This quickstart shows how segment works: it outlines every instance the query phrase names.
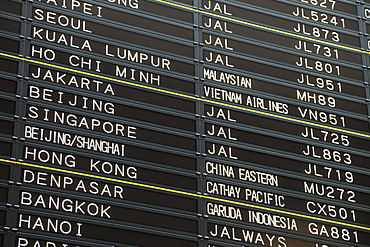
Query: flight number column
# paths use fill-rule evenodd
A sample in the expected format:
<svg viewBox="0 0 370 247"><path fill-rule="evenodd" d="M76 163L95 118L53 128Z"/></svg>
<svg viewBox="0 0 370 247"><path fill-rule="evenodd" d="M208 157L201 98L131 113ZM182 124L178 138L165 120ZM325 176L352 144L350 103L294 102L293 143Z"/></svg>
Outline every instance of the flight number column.
<svg viewBox="0 0 370 247"><path fill-rule="evenodd" d="M332 131L306 127L301 133L302 137L334 144L343 150L324 148L317 148L315 144L306 146L302 151L305 156L336 162L339 166L323 165L312 163L304 163L304 173L315 177L320 181L312 183L304 180L304 192L338 200L343 205L337 205L333 203L321 203L313 199L306 202L306 209L308 213L331 217L334 219L345 220L355 225L369 224L369 222L361 220L359 216L365 213L353 208L361 199L361 188L352 188L347 185L359 185L363 184L364 175L357 173L359 162L354 161L350 149L356 147L363 149L359 143L363 142L363 146L369 142L344 133L337 133ZM323 2L323 1L302 1L304 5L297 7L293 14L300 21L306 19L318 23L312 28L306 31L304 23L299 24L292 30L324 41L310 44L310 42L301 41L293 47L299 50L313 54L317 57L310 65L307 58L300 57L296 65L315 71L322 71L342 77L342 65L333 66L332 62L320 61L324 58L331 58L333 62L343 60L347 53L351 52L355 56L363 55L363 39L362 20L358 17L357 29L354 20L358 6L354 5L349 6L340 1ZM334 111L341 107L339 102L341 95L352 94L350 88L339 80L334 80L318 76L312 76L302 73L296 82L308 85L322 90L323 94L308 92L305 96L297 90L297 99L302 100L329 107ZM354 229L326 224L318 224L311 221L308 226L309 232L312 234L355 243L360 245L368 241L368 236ZM349 43L349 39L343 36L343 30L350 29L358 32L358 38L361 46L355 48L349 45L344 50L336 48L341 44ZM329 114L328 122L339 127L352 128L348 117L341 117L335 121L335 112ZM358 86L363 85L363 95L362 101L366 103L366 83L358 82ZM317 246L330 246L332 245L316 243ZM327 234L322 233L322 229L329 229ZM332 95L325 96L327 91L332 91ZM357 68L365 68L360 63ZM369 133L368 129L364 128L364 133ZM325 185L320 183L326 181L330 182ZM364 72L364 82L367 77ZM325 41L329 42L327 46ZM355 169L347 169L350 167Z"/></svg>

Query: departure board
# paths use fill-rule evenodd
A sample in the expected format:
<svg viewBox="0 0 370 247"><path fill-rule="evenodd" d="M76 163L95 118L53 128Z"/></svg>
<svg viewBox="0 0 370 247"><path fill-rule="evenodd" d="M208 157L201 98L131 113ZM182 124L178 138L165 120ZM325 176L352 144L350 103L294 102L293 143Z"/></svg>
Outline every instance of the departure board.
<svg viewBox="0 0 370 247"><path fill-rule="evenodd" d="M9 247L347 247L368 247L370 241L370 1L364 0L1 0L0 8L0 246Z"/></svg>

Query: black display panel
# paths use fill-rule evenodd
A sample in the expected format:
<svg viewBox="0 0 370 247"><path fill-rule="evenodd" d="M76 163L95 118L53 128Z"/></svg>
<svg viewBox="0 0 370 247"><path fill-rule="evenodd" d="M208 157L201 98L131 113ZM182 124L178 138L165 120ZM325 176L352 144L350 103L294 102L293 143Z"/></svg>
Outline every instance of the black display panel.
<svg viewBox="0 0 370 247"><path fill-rule="evenodd" d="M5 156L8 158L12 156L12 144L8 142L0 141L0 147L1 147L0 151L0 155ZM6 170L1 174L4 175L4 179L8 179L10 170L9 170L8 166L6 166L2 168Z"/></svg>
<svg viewBox="0 0 370 247"><path fill-rule="evenodd" d="M121 160L120 163L114 160L110 160L106 158L103 160L92 155L88 158L74 153L76 152L63 153L54 151L49 148L40 148L25 146L24 151L24 157L27 162L36 163L34 162L67 168L72 168L81 172L86 172L89 174L112 176L119 179L126 179L134 181L140 181L145 183L160 184L167 186L175 187L187 190L196 190L196 183L194 178L190 177L185 177L178 172L174 174L174 166L168 167L170 168L161 167L157 163L157 170L152 167L153 165L145 165L138 163L133 163L129 159ZM172 172L169 168L173 169Z"/></svg>
<svg viewBox="0 0 370 247"><path fill-rule="evenodd" d="M355 3L340 1L320 0L316 1L306 0L294 0L289 2L289 4L294 4L302 6L309 8L313 8L317 10L326 11L331 10L335 10L347 13L353 15L355 15L357 12ZM284 1L277 1L273 3L271 3L267 0L263 0L258 2L259 3L255 3L251 0L241 0L237 2L252 4L256 6L260 6L265 8L269 8L273 10L277 10L282 12L286 11L287 7L287 3Z"/></svg>
<svg viewBox="0 0 370 247"><path fill-rule="evenodd" d="M242 59L231 56L233 55L228 56L211 51L204 50L204 54L205 60L211 63L218 65L225 65L239 69L243 68L248 67L250 71L259 74L271 76L275 75L280 75L278 78L287 80L292 81L296 80L297 72L306 73L310 73L314 72L319 73L324 77L330 76L335 77L342 76L350 80L363 81L363 74L361 68L356 69L341 67L335 64L327 63L319 61L302 56L295 56L293 63L296 67L289 69L282 69L278 67L273 63L266 61L261 60L257 61L254 59L255 57L248 58ZM269 67L269 70L263 70L264 66L262 64L268 65L265 67Z"/></svg>
<svg viewBox="0 0 370 247"><path fill-rule="evenodd" d="M191 38L185 41L183 37L185 45L177 44L172 38L164 36L156 37L155 33L136 30L131 28L129 26L118 28L114 23L100 22L97 23L79 19L77 25L72 23L73 17L66 15L38 8L34 8L34 12L33 17L37 23L42 23L47 25L56 24L61 20L66 20L62 23L57 24L68 30L74 30L82 34L90 34L97 35L122 41L136 44L156 49L168 51L173 53L191 57L194 52L192 45ZM178 31L178 34L182 35L182 31ZM59 8L61 12L63 9ZM184 29L190 33L188 30Z"/></svg>
<svg viewBox="0 0 370 247"><path fill-rule="evenodd" d="M17 247L26 246L38 245L43 246L41 245L62 246L68 244L68 246L75 247L79 246L80 247L100 246L104 246L105 245L101 245L92 243L87 241L77 245L75 240L69 240L58 238L51 240L49 236L46 240L41 238L43 237L35 236L32 234L18 233L16 238L15 243Z"/></svg>
<svg viewBox="0 0 370 247"><path fill-rule="evenodd" d="M58 226L68 227L67 230L63 229L58 229L55 231L49 228L49 232L55 232L61 237L66 234L80 236L91 241L97 240L108 241L117 244L124 242L134 245L149 246L149 245L156 246L172 246L178 244L185 246L197 246L195 241L167 236L163 233L159 235L138 229L121 229L124 227L116 228L108 224L103 226L97 222L91 223L81 223L75 220L68 221L64 220ZM38 222L46 223L51 222L57 224L59 217L55 215L49 218L45 217L41 217L31 213L19 213L19 228L23 231L29 229ZM38 230L48 232L48 230L42 230L42 225ZM29 233L35 233L31 229ZM86 233L82 232L83 229ZM113 236L109 235L113 233Z"/></svg>
<svg viewBox="0 0 370 247"><path fill-rule="evenodd" d="M121 138L129 138L133 140L148 141L164 145L191 150L195 150L195 140L188 138L160 132L148 129L140 128L140 130L136 127L133 126L120 124L121 120L109 121L91 117L87 117L76 114L68 113L48 108L44 108L35 106L29 106L28 111L28 115L30 118L42 120L51 123L53 122L61 125L80 128L81 131L86 130L92 130L93 132L89 131L91 135L96 133L94 132L100 132L100 134L111 134ZM9 125L9 133L13 132L9 122L3 122ZM40 125L44 123L40 123Z"/></svg>
<svg viewBox="0 0 370 247"><path fill-rule="evenodd" d="M233 36L232 34L226 35L219 32L213 32L207 29L203 33L203 41L205 45L209 45L218 48L224 48L232 51L236 51L244 53L248 50L247 54L254 55L269 59L276 60L283 62L293 63L295 55L299 53L303 55L321 55L320 58L331 58L337 60L344 60L350 62L361 64L361 54L350 52L344 49L337 50L337 48L301 40L296 40L293 44L295 45L287 47L288 44L291 44L291 41L288 37L284 37L281 39L285 39L290 42L285 44L279 52L278 47L273 47L272 44L265 44L259 43L252 39L248 38L241 39L241 36ZM284 50L284 48L291 48L291 50Z"/></svg>
<svg viewBox="0 0 370 247"><path fill-rule="evenodd" d="M2 45L2 50L7 51L9 52L18 54L19 52L19 41L15 41L10 39L4 38L0 38L0 41Z"/></svg>
<svg viewBox="0 0 370 247"><path fill-rule="evenodd" d="M108 221L120 221L133 222L150 226L155 226L175 230L195 233L198 231L196 220L192 220L184 218L172 216L160 213L159 211L151 212L140 207L122 207L117 204L112 206L110 205L83 200L81 197L77 199L68 197L62 197L48 194L26 191L20 191L20 204L29 209L34 209L33 207L41 209L47 209L48 212L59 213L57 212L84 215L91 219L97 217L102 220ZM44 201L46 203L40 203L40 201Z"/></svg>
<svg viewBox="0 0 370 247"><path fill-rule="evenodd" d="M261 245L265 243L269 243L269 239L273 239L274 243L277 247L279 243L280 245L293 246L303 246L308 247L319 246L319 242L324 243L320 245L323 246L329 246L324 244L326 240L327 241L332 241L329 234L327 239L323 239L314 241L308 238L305 240L294 238L290 236L284 236L284 234L276 235L262 230L254 230L246 229L239 227L225 225L224 223L217 224L213 223L209 223L210 235L212 235L216 241L221 239L227 242L224 244L230 243L230 244L234 243L245 244L250 244L257 243ZM322 228L322 225L313 225L312 228L315 235L319 235L319 229ZM356 233L349 238L352 242L355 239ZM339 232L343 229L337 228ZM360 246L366 246L364 245L357 245ZM347 239L347 244L349 241ZM233 236L233 238L230 237Z"/></svg>
<svg viewBox="0 0 370 247"><path fill-rule="evenodd" d="M258 26L258 30L260 26L264 29L264 25L267 25L266 31L269 31L273 33L279 33L286 34L287 32L300 37L304 37L310 39L317 39L324 42L334 42L334 47L336 43L337 44L343 44L347 45L351 47L360 47L360 39L354 35L350 35L318 26L311 25L304 23L298 22L294 22L289 20L285 20L282 22L276 22L277 17L265 16L265 18L261 18L262 14L255 16L252 22L241 20L242 16L235 17L238 18L230 22L223 21L223 17L218 14L220 13L213 13L209 15L215 18L214 19L206 15L203 19L203 24L206 28L213 29L219 31L230 32L241 36L248 31L251 32L251 28ZM266 19L263 24L256 24L255 25L256 19L262 20ZM281 26L277 27L274 27L274 23L281 23ZM222 22L221 27L219 27L219 22ZM252 38L256 37L255 35L251 35ZM239 23L245 24L240 26ZM279 30L284 29L284 32Z"/></svg>
<svg viewBox="0 0 370 247"><path fill-rule="evenodd" d="M11 93L15 94L17 89L17 82L9 79L1 78L0 79L0 91L3 92Z"/></svg>
<svg viewBox="0 0 370 247"><path fill-rule="evenodd" d="M13 20L0 17L0 24L1 30L9 32L18 33L21 31L21 23L17 20Z"/></svg>
<svg viewBox="0 0 370 247"><path fill-rule="evenodd" d="M151 103L155 102L164 106L173 105L177 105L181 110L194 111L194 102L187 102L183 99L181 103L172 102L171 104L165 103L170 99L164 95L152 96L153 94L149 91L160 91L153 88L152 90L145 90L147 84L151 85L155 85L159 87L167 87L178 89L183 89L190 92L193 92L193 85L186 81L159 75L155 75L141 71L136 72L127 72L131 70L126 67L117 68L117 72L109 75L112 75L111 83L102 82L101 79L105 77L94 77L94 75L88 77L82 76L76 76L72 74L61 71L57 71L39 67L32 67L31 68L32 73L31 74L32 78L44 81L50 81L52 85L49 87L56 87L54 83L68 85L74 87L105 93L114 97L115 95L129 99L134 99L138 100L140 96L139 92L147 93L147 95L144 99L140 99L144 102ZM137 86L133 88L122 87L126 85L128 86L133 85ZM142 84L132 83L135 79ZM119 79L112 79L117 76L123 76ZM162 97L167 100L161 100L160 97ZM140 88L142 90L137 90L136 88ZM174 97L172 100L176 100Z"/></svg>
<svg viewBox="0 0 370 247"><path fill-rule="evenodd" d="M0 169L1 173L0 177L3 181L7 182L10 178L10 165L5 163L0 163ZM10 145L6 143L0 142L1 147L3 151L1 155L7 156L9 157L11 156L9 151L11 150L11 146ZM7 200L7 193L3 192L1 197L4 202ZM9 153L6 153L7 152Z"/></svg>
<svg viewBox="0 0 370 247"><path fill-rule="evenodd" d="M122 20L122 18L126 20L125 24L130 26L134 25L139 28L146 28L151 25L151 31L161 32L165 34L171 35L186 39L194 39L193 35L192 28L184 29L186 28L176 27L178 26L165 23L151 19L147 19L148 15L144 15L140 16L111 9L105 7L104 12L105 20L109 20L113 21L118 22ZM34 18L38 20L45 20L50 23L55 24L59 22L64 19L64 15L61 15L51 11L51 15L49 11L39 8L34 8ZM91 15L96 15L98 18L101 15L98 7L97 13L91 13ZM91 30L84 26L82 30L89 32L93 30ZM89 28L93 29L92 27Z"/></svg>
<svg viewBox="0 0 370 247"><path fill-rule="evenodd" d="M8 189L3 187L0 187L0 192L1 190L0 196L1 194L0 201L2 203L3 203L7 201L8 197Z"/></svg>
<svg viewBox="0 0 370 247"><path fill-rule="evenodd" d="M69 175L61 175L57 173L33 170L25 168L26 169L22 169L22 180L24 184L38 188L47 188L54 191L62 190L69 191L74 191L81 196L87 196L93 198L100 198L105 200L124 201L130 201L151 204L160 206L188 211L192 212L196 210L196 200L175 195L160 193L162 192L149 192L145 187L147 186L130 186L130 183L121 183L119 184L101 180L92 180L88 178L78 177L72 177Z"/></svg>
<svg viewBox="0 0 370 247"><path fill-rule="evenodd" d="M0 176L0 245L12 247L132 247L136 246L221 247L259 246L282 247L367 247L370 240L369 200L370 174L369 42L367 37L369 12L367 2L339 0L228 0L55 0L6 0L0 7Z"/></svg>
<svg viewBox="0 0 370 247"><path fill-rule="evenodd" d="M117 43L113 41L108 43L103 42L97 37L91 37L88 39L82 34L76 35L69 32L62 32L55 30L34 25L32 28L32 36L36 44L37 40L47 41L46 45L49 44L57 44L61 49L66 48L74 49L77 51L94 52L105 56L110 59L116 59L118 63L124 62L135 63L138 65L146 65L151 67L180 72L186 74L192 74L194 69L192 65L176 61L170 56L161 56L153 54L155 52L140 51L140 48L133 48L131 43L117 45ZM189 60L189 64L194 61Z"/></svg>
<svg viewBox="0 0 370 247"><path fill-rule="evenodd" d="M329 79L319 76L315 76L302 73L296 73L296 79L292 81L283 81L275 80L271 81L271 78L263 78L254 74L248 74L244 75L239 72L232 73L234 72L227 73L217 68L212 68L204 67L203 71L205 79L220 83L243 88L257 89L258 91L276 93L283 96L290 97L296 96L293 88L301 86L309 91L314 90L312 91L320 90L323 94L332 92L337 93L350 94L354 96L364 97L366 92L366 85L359 85L358 83L348 84L340 79ZM292 88L286 86L292 83ZM279 83L282 87L278 87ZM351 97L347 98L351 100Z"/></svg>
<svg viewBox="0 0 370 247"><path fill-rule="evenodd" d="M1 129L0 132L1 134L12 135L13 133L14 127L14 123L10 121L0 120Z"/></svg>
<svg viewBox="0 0 370 247"><path fill-rule="evenodd" d="M175 116L164 113L157 109L145 109L139 108L132 104L128 104L124 105L115 105L115 109L118 109L119 111L125 119L129 118L141 121L164 125L168 127L177 128L182 130L195 131L195 121L190 119L178 116ZM43 103L33 101L29 106L28 111L29 117L34 118L41 118L45 121L50 121L58 123L68 123L62 119L66 119L66 115L61 111L52 111ZM73 116L69 118L78 118L79 112L73 109L69 109L69 111L74 113L76 117ZM49 110L53 114L53 118L49 118ZM92 116L96 113L93 111L88 115ZM58 105L54 105L54 109L58 108ZM88 123L79 126L83 126L89 125ZM109 113L108 117L111 115ZM121 114L116 114L119 116Z"/></svg>
<svg viewBox="0 0 370 247"><path fill-rule="evenodd" d="M335 29L335 26L325 25L325 28L321 27L320 24L314 23L313 25L307 24L302 22L302 19L298 18L295 21L284 19L280 16L279 17L270 15L267 16L263 13L259 13L252 10L248 11L248 21L239 21L240 19L244 19L246 9L229 5L227 9L223 8L220 12L219 7L220 3L216 3L208 5L212 17L218 17L218 15L230 15L227 11L231 12L234 17L238 20L233 22L240 22L247 25L250 23L265 26L271 27L271 30L286 30L294 33L307 35L308 36L331 41L344 43L348 45L359 47L360 45L358 37L345 34L340 31ZM241 27L231 24L226 30L226 23L222 29L222 27L218 28L217 20L211 18L206 15L203 19L204 26L223 31L235 32L237 34L241 34L243 29ZM222 16L219 18L223 21ZM295 16L294 11L292 16Z"/></svg>
<svg viewBox="0 0 370 247"><path fill-rule="evenodd" d="M22 5L20 1L15 0L13 1L8 1L7 4L3 4L0 6L0 10L5 12L8 13L12 13L17 15L21 15L22 11Z"/></svg>
<svg viewBox="0 0 370 247"><path fill-rule="evenodd" d="M205 169L208 175L208 176L221 178L231 182L248 182L254 184L259 184L273 186L277 187L282 184L286 188L291 189L290 183L286 181L293 181L297 184L296 178L291 180L286 174L280 175L285 172L288 172L291 177L295 177L296 175L301 178L299 179L314 180L321 177L321 181L328 184L335 183L339 186L344 186L344 187L360 185L364 186L368 186L369 182L366 175L361 174L349 171L345 171L340 168L334 168L327 164L325 165L320 165L312 163L303 163L299 166L281 170L270 167L270 170L263 169L265 168L257 163L249 163L231 164L228 162L217 163L217 160L209 158L205 165Z"/></svg>
<svg viewBox="0 0 370 247"><path fill-rule="evenodd" d="M5 225L6 215L5 208L0 208L0 225L4 226Z"/></svg>
<svg viewBox="0 0 370 247"><path fill-rule="evenodd" d="M2 71L15 74L18 72L18 62L15 61L2 58L0 58L0 61L2 65L1 70Z"/></svg>

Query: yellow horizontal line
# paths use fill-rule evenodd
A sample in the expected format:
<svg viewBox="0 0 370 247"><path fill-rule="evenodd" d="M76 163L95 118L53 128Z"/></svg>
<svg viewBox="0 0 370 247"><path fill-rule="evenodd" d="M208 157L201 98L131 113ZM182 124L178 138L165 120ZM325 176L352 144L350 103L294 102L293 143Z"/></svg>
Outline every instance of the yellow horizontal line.
<svg viewBox="0 0 370 247"><path fill-rule="evenodd" d="M84 75L115 82L122 84L133 86L161 93L177 96L188 99L193 100L199 101L225 107L230 108L236 109L265 116L270 117L314 127L326 129L339 132L361 137L370 138L370 134L366 134L344 129L328 126L322 124L314 123L286 116L282 116L275 114L252 109L247 108L242 106L238 106L198 97L181 93L171 91L150 86L127 81L96 74L78 70L62 66L51 64L45 62L34 60L29 58L19 57L12 55L0 52L0 56L11 58L45 66L63 70L79 74Z"/></svg>
<svg viewBox="0 0 370 247"><path fill-rule="evenodd" d="M191 192L187 192L173 189L145 184L137 182L133 182L120 179L117 179L101 176L74 171L34 164L4 159L0 159L0 161L8 163L16 164L28 167L38 168L46 170L58 172L92 178L113 182L121 183L122 184L131 185L154 190L165 192L169 192L181 195L198 198L202 198L219 202L227 203L250 208L261 210L269 211L274 213L278 213L291 216L294 216L306 219L319 221L344 226L355 228L363 230L370 231L370 227L368 227L332 220L322 218L318 217L295 213L283 210L275 209L263 206L259 206L251 204L225 199L204 195L199 194Z"/></svg>
<svg viewBox="0 0 370 247"><path fill-rule="evenodd" d="M370 51L367 51L356 48L350 47L343 45L338 44L327 41L320 40L306 36L289 32L270 27L265 26L246 21L241 20L231 17L229 17L214 13L203 10L201 10L178 4L175 3L162 0L154 0L154 1L162 3L168 5L176 7L195 12L207 15L225 20L245 25L252 27L261 29L266 31L270 31L281 34L289 36L300 39L303 39L311 41L340 48L357 52L366 54L370 54Z"/></svg>

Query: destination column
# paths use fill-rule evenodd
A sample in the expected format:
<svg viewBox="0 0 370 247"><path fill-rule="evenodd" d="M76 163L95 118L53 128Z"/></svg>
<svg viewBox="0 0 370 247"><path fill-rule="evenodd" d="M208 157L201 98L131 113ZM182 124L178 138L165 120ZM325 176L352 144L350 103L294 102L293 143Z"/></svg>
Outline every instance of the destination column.
<svg viewBox="0 0 370 247"><path fill-rule="evenodd" d="M17 232L14 236L16 246L44 245L69 246L179 246L198 246L198 218L197 213L198 199L197 176L195 90L194 32L192 11L150 1L56 1L28 1L28 15L33 20L28 22L28 62L25 72L30 79L24 86L24 94L28 99L24 105L22 116L26 118L20 134L25 140L20 150L18 181L22 183L18 188Z"/></svg>

